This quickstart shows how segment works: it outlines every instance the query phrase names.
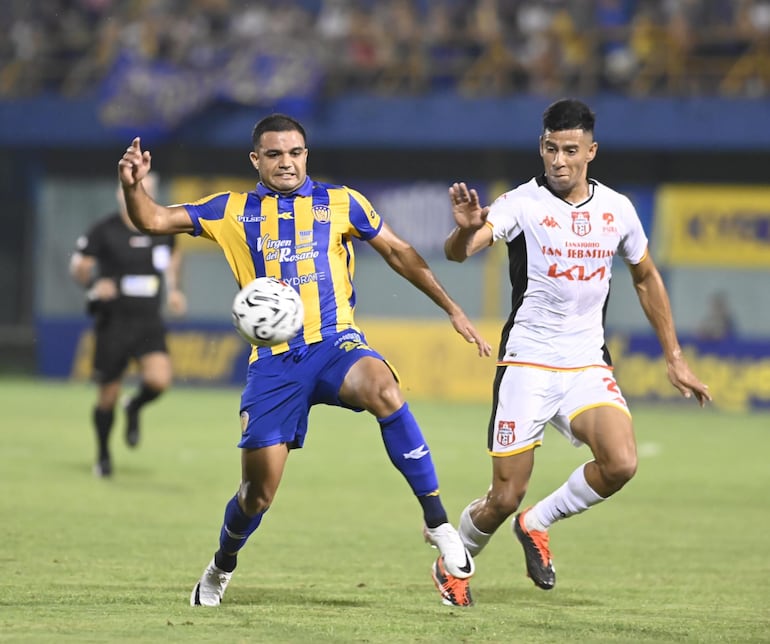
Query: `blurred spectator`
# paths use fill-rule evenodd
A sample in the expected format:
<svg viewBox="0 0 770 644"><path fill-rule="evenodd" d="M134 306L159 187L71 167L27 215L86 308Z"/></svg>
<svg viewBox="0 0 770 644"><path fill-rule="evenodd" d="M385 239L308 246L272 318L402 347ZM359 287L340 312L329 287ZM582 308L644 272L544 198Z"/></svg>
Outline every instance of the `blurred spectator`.
<svg viewBox="0 0 770 644"><path fill-rule="evenodd" d="M770 95L770 0L439 0L62 0L32 3L27 0L2 0L0 14L0 97L34 96L49 92L75 96L98 92L125 59L192 71L215 68L257 47L289 56L284 44L299 45L308 62L322 67L327 95L348 91L412 94L447 88L478 96L496 96L519 92L555 94L609 91L639 95L676 95L703 94L756 97ZM251 82L260 80L246 64L235 67Z"/></svg>
<svg viewBox="0 0 770 644"><path fill-rule="evenodd" d="M702 339L709 340L723 340L735 337L736 333L736 329L734 317L726 293L719 291L713 294L710 299L708 305L708 309L705 316L697 330L697 336Z"/></svg>

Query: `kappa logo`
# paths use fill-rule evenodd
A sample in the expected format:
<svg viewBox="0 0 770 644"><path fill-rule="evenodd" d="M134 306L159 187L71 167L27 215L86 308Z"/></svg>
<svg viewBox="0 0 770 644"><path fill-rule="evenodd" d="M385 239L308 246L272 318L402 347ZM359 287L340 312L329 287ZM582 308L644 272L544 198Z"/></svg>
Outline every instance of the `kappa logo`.
<svg viewBox="0 0 770 644"><path fill-rule="evenodd" d="M553 216L546 216L540 223L540 225L550 228L561 228L560 224L556 220Z"/></svg>
<svg viewBox="0 0 770 644"><path fill-rule="evenodd" d="M429 453L424 444L421 444L419 447L415 448L408 452L403 454L404 459L418 460L428 455Z"/></svg>

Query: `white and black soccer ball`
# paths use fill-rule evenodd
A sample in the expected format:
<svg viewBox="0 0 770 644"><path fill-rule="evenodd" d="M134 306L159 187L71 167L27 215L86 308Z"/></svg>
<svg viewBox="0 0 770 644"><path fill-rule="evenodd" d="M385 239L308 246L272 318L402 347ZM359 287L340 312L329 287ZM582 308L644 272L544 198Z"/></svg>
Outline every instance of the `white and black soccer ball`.
<svg viewBox="0 0 770 644"><path fill-rule="evenodd" d="M298 292L285 281L270 277L260 277L245 285L234 298L232 309L232 320L237 331L247 342L259 346L272 346L286 342L294 337L302 326L304 319L304 308Z"/></svg>

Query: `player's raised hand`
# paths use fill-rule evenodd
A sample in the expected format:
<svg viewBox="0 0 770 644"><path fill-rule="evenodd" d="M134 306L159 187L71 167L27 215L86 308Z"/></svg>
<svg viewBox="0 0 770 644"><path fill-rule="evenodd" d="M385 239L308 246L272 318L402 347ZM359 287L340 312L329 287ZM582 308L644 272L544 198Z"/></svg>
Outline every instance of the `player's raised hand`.
<svg viewBox="0 0 770 644"><path fill-rule="evenodd" d="M136 137L126 150L119 162L118 167L118 172L120 181L123 187L127 188L135 186L140 183L150 170L151 164L151 156L148 150L142 151L140 137Z"/></svg>
<svg viewBox="0 0 770 644"><path fill-rule="evenodd" d="M461 228L466 229L475 229L479 228L484 224L489 208L481 206L476 189L468 189L467 185L463 182L452 184L449 189L449 195L452 208L453 216L457 225Z"/></svg>

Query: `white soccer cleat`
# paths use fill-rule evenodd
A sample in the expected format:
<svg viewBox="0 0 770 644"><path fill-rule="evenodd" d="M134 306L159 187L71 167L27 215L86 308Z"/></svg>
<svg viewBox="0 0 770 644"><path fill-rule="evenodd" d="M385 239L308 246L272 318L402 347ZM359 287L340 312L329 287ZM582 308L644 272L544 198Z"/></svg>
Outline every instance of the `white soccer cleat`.
<svg viewBox="0 0 770 644"><path fill-rule="evenodd" d="M457 530L449 523L444 523L435 528L424 526L423 533L426 541L439 550L443 558L443 566L450 575L458 579L468 579L475 573L475 566L473 559L463 543Z"/></svg>
<svg viewBox="0 0 770 644"><path fill-rule="evenodd" d="M218 568L213 558L194 588L191 595L190 602L191 606L204 606L215 607L220 605L225 591L232 577L233 572L226 572Z"/></svg>

